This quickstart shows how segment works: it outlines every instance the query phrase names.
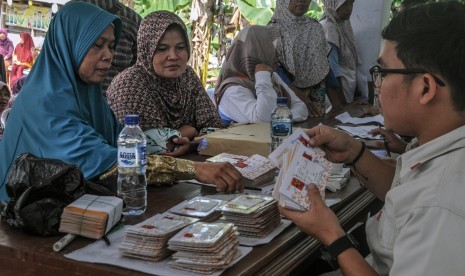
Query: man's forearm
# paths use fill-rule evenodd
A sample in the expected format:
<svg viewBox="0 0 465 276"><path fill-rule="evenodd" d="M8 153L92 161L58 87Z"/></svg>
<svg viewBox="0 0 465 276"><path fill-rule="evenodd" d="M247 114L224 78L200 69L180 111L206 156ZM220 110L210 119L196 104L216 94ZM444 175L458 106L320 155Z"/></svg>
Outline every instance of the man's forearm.
<svg viewBox="0 0 465 276"><path fill-rule="evenodd" d="M359 275L366 275L364 276L378 275L376 272L365 260L355 248L350 248L340 254L337 259L339 265L344 276Z"/></svg>
<svg viewBox="0 0 465 276"><path fill-rule="evenodd" d="M364 185L372 192L381 200L384 201L386 194L390 188L395 174L396 162L388 162L376 156L367 149L363 153L360 158L351 168L361 183Z"/></svg>

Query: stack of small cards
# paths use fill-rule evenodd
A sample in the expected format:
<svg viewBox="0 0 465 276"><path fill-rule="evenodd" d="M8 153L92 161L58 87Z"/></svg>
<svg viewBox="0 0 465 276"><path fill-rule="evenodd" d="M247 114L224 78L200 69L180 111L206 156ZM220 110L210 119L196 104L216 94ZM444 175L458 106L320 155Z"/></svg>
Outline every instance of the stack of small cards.
<svg viewBox="0 0 465 276"><path fill-rule="evenodd" d="M142 259L152 261L159 261L174 253L167 249L167 241L178 231L188 225L198 221L199 219L175 215L175 214L166 213L164 214L158 214L151 218L136 225L130 227L126 230L124 239L119 248L120 253L124 256Z"/></svg>
<svg viewBox="0 0 465 276"><path fill-rule="evenodd" d="M100 239L120 220L122 211L123 202L121 198L110 196L100 196L85 194L64 208L61 218L59 231L66 233L76 234L95 239Z"/></svg>
<svg viewBox="0 0 465 276"><path fill-rule="evenodd" d="M243 176L243 182L244 186L255 187L261 187L267 184L272 181L275 177L275 170L276 168L271 161L267 158L257 154L255 154L250 157L233 154L226 153L222 153L206 160L212 162L228 162L234 165Z"/></svg>
<svg viewBox="0 0 465 276"><path fill-rule="evenodd" d="M210 274L228 267L232 260L239 255L238 250L239 241L237 236L238 234L236 229L232 223L213 223L197 222L185 228L179 232L168 241L169 249L177 252L171 257L175 260L169 263L172 267L183 270L205 274Z"/></svg>
<svg viewBox="0 0 465 276"><path fill-rule="evenodd" d="M195 197L195 198L185 201L175 206L169 210L172 213L184 216L194 217L206 222L211 222L216 220L221 217L221 211L217 208L224 202L221 200L204 197Z"/></svg>
<svg viewBox="0 0 465 276"><path fill-rule="evenodd" d="M335 192L345 187L350 177L350 168L342 166L344 165L340 163L336 164L333 164L332 170L328 181L326 185L326 189L331 190L329 191Z"/></svg>
<svg viewBox="0 0 465 276"><path fill-rule="evenodd" d="M272 197L260 195L242 195L227 203L222 207L223 215L223 219L234 224L238 228L240 236L251 237L256 237L261 238L266 236L281 224L281 219L279 211L277 207L277 202Z"/></svg>
<svg viewBox="0 0 465 276"><path fill-rule="evenodd" d="M310 202L307 190L307 185L312 184L317 186L324 200L325 187L331 172L332 167L332 163L325 159L323 151L319 148L308 146L309 138L302 129L298 129L281 144L276 150L271 153L269 157L275 165L279 167L280 169L272 195L279 203L282 206L289 209L305 211L310 209Z"/></svg>

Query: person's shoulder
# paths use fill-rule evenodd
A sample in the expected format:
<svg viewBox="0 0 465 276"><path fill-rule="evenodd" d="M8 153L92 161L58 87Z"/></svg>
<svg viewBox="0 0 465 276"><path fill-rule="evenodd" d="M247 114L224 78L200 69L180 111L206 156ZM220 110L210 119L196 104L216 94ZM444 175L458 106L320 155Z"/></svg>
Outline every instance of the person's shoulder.
<svg viewBox="0 0 465 276"><path fill-rule="evenodd" d="M123 11L125 17L129 20L136 24L138 26L139 26L142 20L142 17L136 12L132 9L128 7L124 6Z"/></svg>

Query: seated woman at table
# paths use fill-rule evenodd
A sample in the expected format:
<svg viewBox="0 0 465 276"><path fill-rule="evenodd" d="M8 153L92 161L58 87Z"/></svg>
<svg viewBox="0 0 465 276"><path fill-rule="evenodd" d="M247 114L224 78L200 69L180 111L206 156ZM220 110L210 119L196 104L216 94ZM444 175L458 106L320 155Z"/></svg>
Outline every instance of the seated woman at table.
<svg viewBox="0 0 465 276"><path fill-rule="evenodd" d="M173 135L187 137L190 141L197 136L202 128L209 127L220 127L221 123L217 111L202 85L198 77L191 67L187 65L190 55L190 46L188 41L186 28L182 20L176 15L167 11L157 11L146 16L141 23L138 33L138 57L135 65L126 69L114 78L107 90L107 101L118 119L122 122L126 114L140 114L140 125L148 137L149 144L153 143L163 147L157 141L165 141ZM180 155L184 153L177 150L173 155ZM155 147L149 146L149 152Z"/></svg>
<svg viewBox="0 0 465 276"><path fill-rule="evenodd" d="M306 120L308 116L308 110L306 106L284 82L274 70L278 62L277 52L272 42L268 29L263 26L254 25L245 28L239 32L228 52L216 84L215 97L215 101L219 109L220 115L224 122L232 121L239 122L270 122L272 112L277 105L277 97L287 97L289 106L293 116L293 121L297 122Z"/></svg>
<svg viewBox="0 0 465 276"><path fill-rule="evenodd" d="M14 83L23 75L23 70L26 69L31 68L33 64L33 51L35 47L33 40L29 33L24 32L20 34L20 42L16 46L13 57L13 61L11 70L10 75L10 87L13 87Z"/></svg>
<svg viewBox="0 0 465 276"><path fill-rule="evenodd" d="M86 179L100 181L116 175L117 151L117 137L122 128L118 121L103 97L100 86L111 63L114 48L118 41L121 30L121 22L119 18L91 4L79 2L69 2L61 8L52 20L45 39L42 51L28 77L11 111L7 127L0 143L0 200L9 200L4 186L9 168L20 154L28 152L38 157L58 159L80 168ZM216 184L218 191L229 191L242 190L241 175L231 164L225 163L219 164L195 162L167 157L152 155L147 158L147 180L148 184L171 183L176 179L189 179L194 178L202 182Z"/></svg>

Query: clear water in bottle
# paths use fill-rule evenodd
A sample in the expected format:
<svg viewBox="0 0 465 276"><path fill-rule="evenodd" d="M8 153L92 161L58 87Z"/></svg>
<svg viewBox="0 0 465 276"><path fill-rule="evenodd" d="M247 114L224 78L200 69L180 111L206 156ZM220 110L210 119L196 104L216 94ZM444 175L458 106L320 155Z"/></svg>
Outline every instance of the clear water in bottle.
<svg viewBox="0 0 465 276"><path fill-rule="evenodd" d="M283 97L278 97L277 102L277 106L274 110L271 115L270 132L271 137L270 152L273 152L292 132L292 114L290 110L287 106L287 98Z"/></svg>
<svg viewBox="0 0 465 276"><path fill-rule="evenodd" d="M147 202L146 175L146 139L144 134L138 125L138 115L127 115L125 119L125 127L121 132L118 139L118 173L117 188L118 196L122 198L124 203L123 210L123 215L139 215L145 213Z"/></svg>

